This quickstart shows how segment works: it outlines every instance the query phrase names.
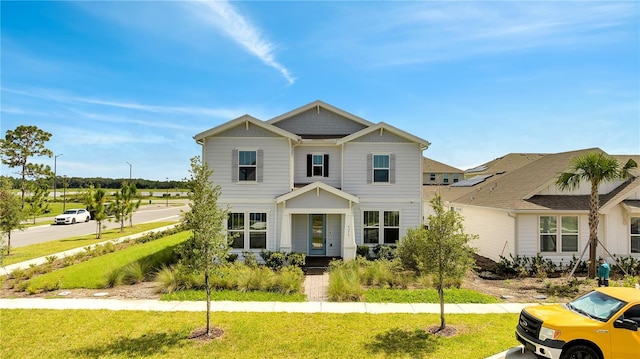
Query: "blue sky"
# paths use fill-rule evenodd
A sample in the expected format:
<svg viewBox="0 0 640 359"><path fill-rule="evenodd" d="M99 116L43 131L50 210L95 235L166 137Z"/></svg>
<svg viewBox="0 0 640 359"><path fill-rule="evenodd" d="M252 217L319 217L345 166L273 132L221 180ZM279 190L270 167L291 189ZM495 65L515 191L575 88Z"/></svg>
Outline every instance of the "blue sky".
<svg viewBox="0 0 640 359"><path fill-rule="evenodd" d="M2 134L19 125L35 125L53 134L47 146L57 155L57 175L126 178L131 165L133 178L180 179L188 177L189 158L201 153L192 136L247 113L264 121L318 99L373 122L383 121L432 142L425 156L464 170L512 152L554 153L598 146L610 154L640 154L640 4L634 1L578 2L430 2L300 2L111 1L61 2L1 1L1 36L0 109ZM52 157L35 160L53 166ZM1 174L14 174L4 166Z"/></svg>

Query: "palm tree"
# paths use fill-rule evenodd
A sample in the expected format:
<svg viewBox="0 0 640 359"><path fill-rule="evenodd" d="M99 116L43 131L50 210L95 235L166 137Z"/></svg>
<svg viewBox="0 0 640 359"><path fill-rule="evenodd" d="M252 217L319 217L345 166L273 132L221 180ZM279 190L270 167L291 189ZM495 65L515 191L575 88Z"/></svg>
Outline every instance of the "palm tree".
<svg viewBox="0 0 640 359"><path fill-rule="evenodd" d="M588 274L590 278L594 278L596 271L596 249L598 240L597 235L599 220L599 197L598 193L600 184L606 182L611 182L617 180L625 180L631 176L631 169L636 168L638 164L630 158L623 167L615 158L614 158L602 152L592 152L572 158L569 171L560 173L556 179L556 184L560 190L570 190L578 188L583 181L590 182L591 186L589 213L588 221L589 225L589 243L590 249Z"/></svg>

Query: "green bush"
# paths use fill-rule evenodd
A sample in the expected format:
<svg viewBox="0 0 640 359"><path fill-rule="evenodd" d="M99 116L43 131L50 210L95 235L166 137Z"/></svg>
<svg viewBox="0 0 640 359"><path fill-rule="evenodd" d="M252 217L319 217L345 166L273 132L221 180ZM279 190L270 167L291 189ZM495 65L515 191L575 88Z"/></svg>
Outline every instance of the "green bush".
<svg viewBox="0 0 640 359"><path fill-rule="evenodd" d="M261 256L265 262L265 265L269 268L275 271L281 269L285 265L286 257L285 253L281 252L276 252L264 250L261 252Z"/></svg>
<svg viewBox="0 0 640 359"><path fill-rule="evenodd" d="M358 257L369 258L370 256L370 247L367 245L358 245L356 249L356 254Z"/></svg>
<svg viewBox="0 0 640 359"><path fill-rule="evenodd" d="M244 251L243 254L243 260L244 264L251 268L259 266L258 265L256 258L255 253L250 251Z"/></svg>
<svg viewBox="0 0 640 359"><path fill-rule="evenodd" d="M334 266L330 271L328 290L328 296L331 301L361 301L363 298L364 290L360 284L360 279L357 271L355 271L351 268L344 266Z"/></svg>
<svg viewBox="0 0 640 359"><path fill-rule="evenodd" d="M394 245L382 244L377 244L373 249L374 258L376 259L380 259L393 260L396 256L396 246Z"/></svg>
<svg viewBox="0 0 640 359"><path fill-rule="evenodd" d="M296 253L292 252L287 254L287 260L290 266L301 268L306 264L306 254L304 253Z"/></svg>

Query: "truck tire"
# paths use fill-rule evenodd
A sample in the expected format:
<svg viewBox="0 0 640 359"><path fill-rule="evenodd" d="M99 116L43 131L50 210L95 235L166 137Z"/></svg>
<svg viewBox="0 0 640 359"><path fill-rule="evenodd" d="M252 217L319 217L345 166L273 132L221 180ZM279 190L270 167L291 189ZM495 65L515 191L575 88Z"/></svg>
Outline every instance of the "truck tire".
<svg viewBox="0 0 640 359"><path fill-rule="evenodd" d="M574 345L565 350L562 351L561 359L601 359L600 355L591 347L586 345L582 345Z"/></svg>

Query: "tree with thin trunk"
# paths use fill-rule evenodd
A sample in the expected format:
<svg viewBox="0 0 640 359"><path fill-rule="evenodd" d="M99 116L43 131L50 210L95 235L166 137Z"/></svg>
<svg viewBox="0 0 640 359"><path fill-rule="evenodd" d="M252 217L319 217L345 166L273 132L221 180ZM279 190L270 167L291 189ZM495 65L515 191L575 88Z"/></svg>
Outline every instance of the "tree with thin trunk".
<svg viewBox="0 0 640 359"><path fill-rule="evenodd" d="M41 214L45 213L49 210L49 206L48 199L50 192L49 192L47 183L41 179L36 181L29 184L31 195L25 199L27 206L24 210L33 220L33 224L37 223L36 222L36 217Z"/></svg>
<svg viewBox="0 0 640 359"><path fill-rule="evenodd" d="M114 215L116 221L120 222L120 232L124 232L124 223L127 219L131 220L133 213L140 207L141 200L137 198L137 190L134 183L128 184L127 182L123 182L120 191L115 193L113 202L110 204L109 209Z"/></svg>
<svg viewBox="0 0 640 359"><path fill-rule="evenodd" d="M184 226L193 232L193 235L182 248L180 264L190 270L204 274L205 283L207 312L206 317L206 336L212 336L210 313L212 285L209 278L226 262L230 249L226 233L226 226L228 218L228 209L219 208L217 203L221 192L220 186L214 186L210 179L213 172L209 170L206 164L201 163L200 158L197 156L191 159L191 176L188 182L190 205L191 210L183 213Z"/></svg>
<svg viewBox="0 0 640 359"><path fill-rule="evenodd" d="M589 259L588 276L595 279L596 271L596 261L598 236L599 214L600 205L599 202L599 187L602 183L628 179L631 175L631 169L637 168L637 164L634 160L630 159L622 166L617 159L602 152L591 152L573 158L567 171L559 174L556 179L556 185L561 191L578 189L581 184L586 182L590 184L590 196L588 221L589 229Z"/></svg>
<svg viewBox="0 0 640 359"><path fill-rule="evenodd" d="M10 254L11 242L11 232L17 229L22 231L23 227L21 223L24 217L24 214L21 207L20 198L15 195L12 191L11 181L7 178L2 178L0 185L0 233L7 236L6 255Z"/></svg>
<svg viewBox="0 0 640 359"><path fill-rule="evenodd" d="M14 130L7 130L4 139L0 139L0 155L2 162L10 168L16 167L20 169L21 181L21 208L24 208L26 187L26 179L29 177L47 176L51 174L51 170L49 166L38 165L29 163L29 157L43 156L52 157L54 153L45 147L45 143L51 138L52 134L38 128L37 126L30 126L20 125Z"/></svg>
<svg viewBox="0 0 640 359"><path fill-rule="evenodd" d="M102 222L108 218L105 206L106 200L106 194L105 190L99 187L95 188L92 184L84 195L84 202L87 208L93 216L93 218L96 222L96 238L101 239Z"/></svg>
<svg viewBox="0 0 640 359"><path fill-rule="evenodd" d="M428 227L409 228L407 233L398 244L397 253L405 268L413 270L420 274L431 274L433 278L433 284L438 293L440 305L440 326L437 331L441 331L447 327L444 314L444 289L454 285L459 282L473 265L474 261L473 256L474 250L470 247L469 242L478 236L464 233L463 220L459 213L445 210L440 194L436 194L430 202L435 214L428 216Z"/></svg>

